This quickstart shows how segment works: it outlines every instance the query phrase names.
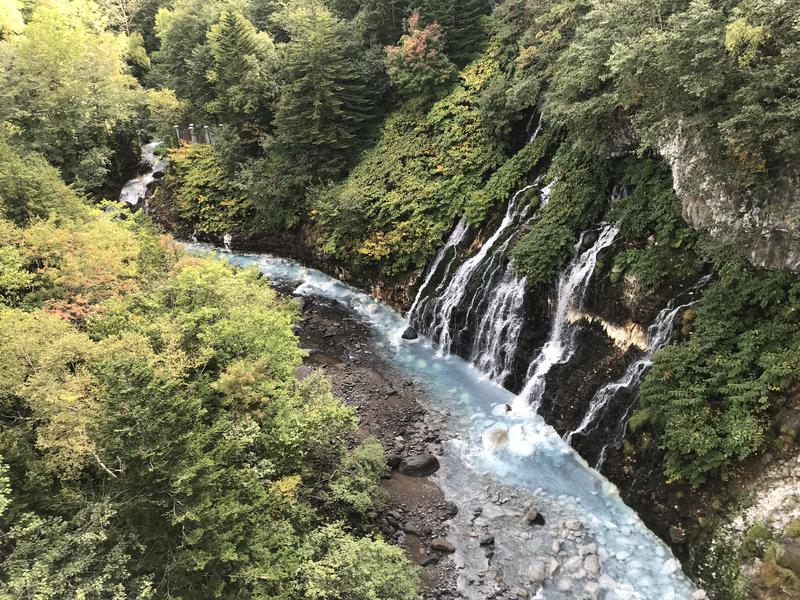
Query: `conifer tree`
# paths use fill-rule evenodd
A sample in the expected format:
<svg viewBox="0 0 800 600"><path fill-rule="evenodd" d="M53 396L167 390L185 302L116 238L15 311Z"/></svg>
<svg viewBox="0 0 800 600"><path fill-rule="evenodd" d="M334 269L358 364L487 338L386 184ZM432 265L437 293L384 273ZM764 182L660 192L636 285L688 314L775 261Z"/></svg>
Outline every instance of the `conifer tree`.
<svg viewBox="0 0 800 600"><path fill-rule="evenodd" d="M420 12L423 26L437 21L444 29L446 36L446 51L451 60L460 65L466 64L474 55L484 34L482 19L489 11L489 3L485 0L418 0L415 7Z"/></svg>
<svg viewBox="0 0 800 600"><path fill-rule="evenodd" d="M213 66L207 73L208 80L214 87L215 97L208 107L209 111L221 121L234 127L244 141L255 141L271 121L270 101L275 93L274 81L271 77L275 59L275 46L267 34L259 33L246 17L237 12L225 12L209 31L208 40L213 60Z"/></svg>
<svg viewBox="0 0 800 600"><path fill-rule="evenodd" d="M298 167L307 168L323 179L336 175L345 164L349 152L357 146L364 131L372 121L374 103L365 83L359 76L358 65L349 58L345 41L347 37L345 25L320 4L297 3L286 14L285 21L292 38L285 48L283 60L283 72L285 83L281 91L275 122L276 137Z"/></svg>

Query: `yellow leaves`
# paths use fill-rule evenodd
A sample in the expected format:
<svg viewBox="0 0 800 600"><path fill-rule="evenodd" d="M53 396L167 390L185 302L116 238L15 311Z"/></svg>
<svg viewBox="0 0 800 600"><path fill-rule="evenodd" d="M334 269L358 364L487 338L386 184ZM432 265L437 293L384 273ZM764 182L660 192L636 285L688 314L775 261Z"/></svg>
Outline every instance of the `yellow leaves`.
<svg viewBox="0 0 800 600"><path fill-rule="evenodd" d="M769 39L770 35L764 26L751 26L745 18L740 18L730 23L726 28L725 37L725 47L728 53L737 60L741 67L746 67L752 63L757 56L760 46Z"/></svg>
<svg viewBox="0 0 800 600"><path fill-rule="evenodd" d="M277 493L286 498L293 501L296 500L297 495L297 491L303 481L299 475L290 475L282 478L272 483L272 487Z"/></svg>
<svg viewBox="0 0 800 600"><path fill-rule="evenodd" d="M23 401L36 425L36 446L45 452L48 467L63 479L76 478L94 453L92 433L98 413L96 385L86 365L94 355L95 347L89 338L58 319L44 313L27 313L15 310L0 312L0 386L4 390L0 396L6 404L12 404L14 396Z"/></svg>
<svg viewBox="0 0 800 600"><path fill-rule="evenodd" d="M76 225L70 224L57 227L52 223L37 223L25 232L25 244L27 252L39 265L36 275L42 286L50 291L49 307L56 313L61 314L74 321L81 321L98 309L96 305L106 299L138 289L138 260L141 249L141 243L134 233L114 222L104 219L96 219L86 224Z"/></svg>

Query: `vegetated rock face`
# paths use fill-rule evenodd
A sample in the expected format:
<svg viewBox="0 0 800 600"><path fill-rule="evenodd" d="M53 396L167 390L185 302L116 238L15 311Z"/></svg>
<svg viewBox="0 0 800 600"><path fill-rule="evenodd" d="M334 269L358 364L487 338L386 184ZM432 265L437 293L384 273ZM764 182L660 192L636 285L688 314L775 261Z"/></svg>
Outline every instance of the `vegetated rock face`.
<svg viewBox="0 0 800 600"><path fill-rule="evenodd" d="M675 190L682 203L684 218L697 229L706 230L716 237L734 240L746 246L751 264L771 269L786 269L800 274L800 181L797 176L785 176L775 183L775 192L770 193L768 202L716 179L705 170L705 153L691 135L679 128L672 140L661 148L661 152L671 166Z"/></svg>

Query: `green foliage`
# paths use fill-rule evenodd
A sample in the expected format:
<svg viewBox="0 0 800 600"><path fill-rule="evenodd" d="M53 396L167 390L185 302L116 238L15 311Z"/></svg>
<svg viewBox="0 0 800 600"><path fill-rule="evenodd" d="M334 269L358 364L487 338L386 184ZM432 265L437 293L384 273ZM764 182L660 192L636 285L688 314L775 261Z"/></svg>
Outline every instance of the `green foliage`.
<svg viewBox="0 0 800 600"><path fill-rule="evenodd" d="M56 170L41 155L31 152L19 152L0 136L0 218L12 221L18 225L24 225L35 219L43 219L56 214L77 218L86 211L73 191L66 186Z"/></svg>
<svg viewBox="0 0 800 600"><path fill-rule="evenodd" d="M169 240L159 240L143 216L117 221L113 212L102 219L98 214L79 225L39 222L22 231L0 220L2 234L25 259L1 263L30 278L16 293L17 309L0 308L0 448L11 469L0 471L0 507L6 512L0 525L5 541L0 570L0 595L43 598L261 597L288 600L315 598L415 599L418 576L399 550L327 524L332 517L351 523L354 532L362 530L381 496L379 477L386 463L380 445L370 439L350 452L348 445L357 424L354 410L343 405L320 372L298 382L294 375L303 355L293 331L297 305L278 296L255 269L235 271L220 260L183 256Z"/></svg>
<svg viewBox="0 0 800 600"><path fill-rule="evenodd" d="M551 282L558 268L573 250L575 240L579 233L595 222L604 208L607 198L608 176L600 165L589 163L578 164L575 157L564 151L563 145L548 173L549 178L556 180L548 203L540 210L539 215L529 230L519 240L512 250L511 256L518 273L527 278L527 284L532 287Z"/></svg>
<svg viewBox="0 0 800 600"><path fill-rule="evenodd" d="M710 285L697 311L691 337L656 354L653 369L643 383L640 395L641 411L646 411L639 424L649 422L659 434L666 453L665 472L670 479L698 485L714 474L725 475L735 464L760 450L768 438L769 412L776 400L796 385L800 354L800 291L796 278L786 273L760 271L747 266L741 261L731 260L720 267L717 280Z"/></svg>
<svg viewBox="0 0 800 600"><path fill-rule="evenodd" d="M41 154L53 165L59 167L66 180L84 190L99 191L113 167L113 157L117 149L114 135L131 124L138 99L135 80L125 72L122 59L125 40L121 37L104 31L91 9L83 11L79 2L65 0L37 4L22 34L0 43L0 123L13 140Z"/></svg>
<svg viewBox="0 0 800 600"><path fill-rule="evenodd" d="M213 59L213 65L206 75L215 92L215 98L203 108L218 120L235 128L241 138L255 144L269 125L272 117L271 102L277 92L273 73L277 62L276 50L271 38L266 34L258 32L255 28L240 12L224 12L217 23L212 25L208 33L208 41Z"/></svg>
<svg viewBox="0 0 800 600"><path fill-rule="evenodd" d="M542 170L541 166L548 154L552 149L553 136L546 132L532 142L523 147L520 151L508 160L495 172L491 176L483 189L473 193L467 201L465 207L465 214L471 224L478 225L484 222L489 215L490 211L507 200L518 190L522 188L532 173Z"/></svg>
<svg viewBox="0 0 800 600"><path fill-rule="evenodd" d="M435 22L423 28L419 26L419 14L415 13L409 18L407 34L402 36L397 46L386 46L387 71L394 85L406 99L416 98L423 101L435 96L439 90L452 81L457 73L456 68L443 52L443 33L440 25Z"/></svg>
<svg viewBox="0 0 800 600"><path fill-rule="evenodd" d="M363 442L344 458L330 485L334 503L346 509L347 513L365 517L383 498L385 494L379 484L380 476L386 469L386 456L380 443L371 437Z"/></svg>
<svg viewBox="0 0 800 600"><path fill-rule="evenodd" d="M360 266L367 261L387 275L397 274L423 265L438 245L455 217L463 211L465 199L484 186L485 178L505 160L504 152L483 127L477 104L479 93L498 65L491 50L461 73L461 82L446 97L435 103L427 114L421 116L413 106L408 106L389 117L382 127L377 145L365 152L361 160L343 183L319 190L314 201L314 215L323 249Z"/></svg>
<svg viewBox="0 0 800 600"><path fill-rule="evenodd" d="M347 154L362 144L362 138L374 119L374 99L359 72L358 66L348 53L346 27L318 0L291 3L281 18L292 39L283 49L281 74L284 81L280 94L275 117L275 134L278 142L298 172L310 175L310 179L325 181L339 174L347 161Z"/></svg>
<svg viewBox="0 0 800 600"><path fill-rule="evenodd" d="M234 186L213 146L196 144L181 147L170 152L170 171L152 201L155 210L165 209L173 213L186 231L219 236L229 232L243 231L253 213L253 208L241 191Z"/></svg>
<svg viewBox="0 0 800 600"><path fill-rule="evenodd" d="M488 13L489 5L482 0L416 0L413 4L422 16L422 22L426 25L436 22L440 24L444 29L446 37L446 51L448 55L456 64L464 65L481 50L480 45L484 38L484 23L483 16Z"/></svg>
<svg viewBox="0 0 800 600"><path fill-rule="evenodd" d="M609 210L609 219L618 224L622 235L631 247L614 256L613 272L616 277L625 276L635 281L644 292L652 292L673 281L689 278L695 273L695 267L699 261L694 249L697 233L682 219L680 202L674 193L670 174L661 163L651 159L637 159L629 158L621 164L622 174L620 183L628 192L614 202Z"/></svg>
<svg viewBox="0 0 800 600"><path fill-rule="evenodd" d="M755 523L746 530L742 538L739 550L739 555L743 560L748 561L754 558L762 559L769 545L774 539L774 533L767 523Z"/></svg>
<svg viewBox="0 0 800 600"><path fill-rule="evenodd" d="M417 596L416 582L417 574L416 569L408 565L401 550L387 545L383 542L354 538L343 533L334 525L319 531L313 538L314 555L308 566L308 579L307 598L317 600L415 600Z"/></svg>

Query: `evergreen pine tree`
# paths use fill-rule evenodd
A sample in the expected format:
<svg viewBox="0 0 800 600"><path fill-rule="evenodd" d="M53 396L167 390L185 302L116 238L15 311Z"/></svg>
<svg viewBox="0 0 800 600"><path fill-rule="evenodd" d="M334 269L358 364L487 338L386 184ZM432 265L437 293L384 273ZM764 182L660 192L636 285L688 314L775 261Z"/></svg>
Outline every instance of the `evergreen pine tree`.
<svg viewBox="0 0 800 600"><path fill-rule="evenodd" d="M207 109L221 121L236 128L243 140L255 142L271 121L269 102L274 95L274 80L268 75L273 66L275 53L274 45L268 35L258 32L248 19L238 12L225 12L209 31L208 38L214 65L206 74L214 88L215 98Z"/></svg>
<svg viewBox="0 0 800 600"><path fill-rule="evenodd" d="M345 164L349 152L356 147L374 116L374 102L371 94L358 72L358 65L349 58L345 45L346 33L343 23L335 18L327 9L319 5L303 6L305 14L300 27L293 28L291 41L286 45L283 63L285 83L281 91L275 122L276 136L297 167L307 169L324 179L336 175Z"/></svg>
<svg viewBox="0 0 800 600"><path fill-rule="evenodd" d="M415 7L421 14L423 26L437 21L444 29L446 34L446 51L451 60L460 65L466 64L474 55L484 34L482 19L489 11L489 3L485 0L417 0Z"/></svg>

